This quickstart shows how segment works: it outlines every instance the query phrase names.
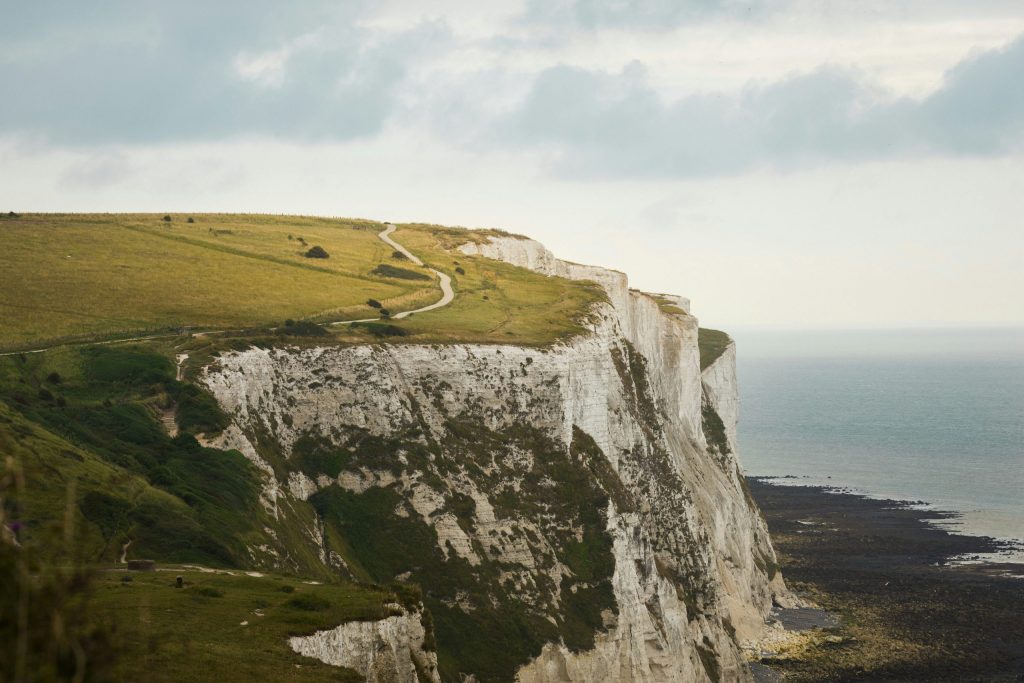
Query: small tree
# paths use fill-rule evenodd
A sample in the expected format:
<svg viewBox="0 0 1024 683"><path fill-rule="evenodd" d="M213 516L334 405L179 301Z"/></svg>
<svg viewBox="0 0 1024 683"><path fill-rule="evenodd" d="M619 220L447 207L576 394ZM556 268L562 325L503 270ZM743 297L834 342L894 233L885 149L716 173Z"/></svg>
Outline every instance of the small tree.
<svg viewBox="0 0 1024 683"><path fill-rule="evenodd" d="M195 221L193 217L189 217L187 220L187 223L191 224L195 223Z"/></svg>
<svg viewBox="0 0 1024 683"><path fill-rule="evenodd" d="M314 258L325 259L329 258L328 252L318 245L314 246L304 253L305 257L310 258Z"/></svg>
<svg viewBox="0 0 1024 683"><path fill-rule="evenodd" d="M165 215L162 220L165 222L169 222L168 223L172 221L172 219L170 215Z"/></svg>

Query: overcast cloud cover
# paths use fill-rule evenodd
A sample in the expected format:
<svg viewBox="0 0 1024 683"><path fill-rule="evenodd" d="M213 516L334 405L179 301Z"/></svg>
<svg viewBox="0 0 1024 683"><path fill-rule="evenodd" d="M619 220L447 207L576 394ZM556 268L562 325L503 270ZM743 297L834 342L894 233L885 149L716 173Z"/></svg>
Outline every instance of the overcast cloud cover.
<svg viewBox="0 0 1024 683"><path fill-rule="evenodd" d="M727 0L523 0L481 5L460 0L358 2L187 1L0 2L0 206L24 210L217 210L290 212L494 225L534 235L570 259L594 261L630 272L638 286L692 295L698 313L716 322L766 325L1023 324L1024 308L998 292L1024 289L1024 243L1019 226L1024 191L1024 7L1018 2ZM884 284L863 276L878 265L887 271Z"/></svg>

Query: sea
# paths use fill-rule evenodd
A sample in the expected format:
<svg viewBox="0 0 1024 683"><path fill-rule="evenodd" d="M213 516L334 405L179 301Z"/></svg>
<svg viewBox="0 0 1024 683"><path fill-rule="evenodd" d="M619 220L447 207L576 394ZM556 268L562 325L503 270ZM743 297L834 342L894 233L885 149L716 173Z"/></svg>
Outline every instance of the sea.
<svg viewBox="0 0 1024 683"><path fill-rule="evenodd" d="M741 461L748 475L776 478L780 484L826 485L877 498L911 501L923 506L956 513L955 517L939 524L959 532L1024 542L1024 329L920 329L914 330L734 331L741 401L738 437ZM1023 545L1016 551L986 560L1024 561Z"/></svg>

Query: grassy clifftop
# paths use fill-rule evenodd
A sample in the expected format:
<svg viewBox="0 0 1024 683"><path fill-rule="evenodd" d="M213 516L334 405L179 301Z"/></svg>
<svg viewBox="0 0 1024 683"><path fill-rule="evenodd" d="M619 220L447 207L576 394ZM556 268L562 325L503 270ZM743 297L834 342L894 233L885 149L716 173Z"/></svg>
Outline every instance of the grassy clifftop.
<svg viewBox="0 0 1024 683"><path fill-rule="evenodd" d="M184 328L213 331L274 327L289 319L329 322L376 317L379 311L366 303L372 299L391 312L417 309L441 298L436 278L430 270L413 266L376 237L385 225L371 221L301 217L217 214L174 215L150 214L27 214L0 219L0 316L0 352L67 343L175 332ZM489 233L421 225L402 226L393 236L431 266L452 276L457 296L452 305L400 323L406 330L391 337L417 335L417 341L466 341L544 344L577 332L591 304L603 296L596 285L546 277L508 265L459 254L457 244L484 239ZM361 332L336 328L344 341L358 340ZM306 253L319 246L328 258L311 258Z"/></svg>
<svg viewBox="0 0 1024 683"><path fill-rule="evenodd" d="M722 331L708 328L699 328L698 339L701 371L707 368L711 365L721 356L732 341L728 334Z"/></svg>

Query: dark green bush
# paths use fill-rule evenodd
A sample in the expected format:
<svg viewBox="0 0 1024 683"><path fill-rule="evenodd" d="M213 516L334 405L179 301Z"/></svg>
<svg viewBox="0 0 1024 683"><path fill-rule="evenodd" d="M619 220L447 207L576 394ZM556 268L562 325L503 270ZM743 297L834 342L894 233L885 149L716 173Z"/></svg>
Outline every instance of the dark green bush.
<svg viewBox="0 0 1024 683"><path fill-rule="evenodd" d="M398 337L408 335L408 331L405 329L396 325L384 323L362 323L352 326L364 329L374 336L379 338L388 337Z"/></svg>
<svg viewBox="0 0 1024 683"><path fill-rule="evenodd" d="M424 273L397 267L386 264L380 264L371 271L373 274L385 277L410 280L430 280L430 276Z"/></svg>
<svg viewBox="0 0 1024 683"><path fill-rule="evenodd" d="M331 607L330 601L322 597L314 595L299 595L287 601L287 606L297 609L307 611L325 611Z"/></svg>
<svg viewBox="0 0 1024 683"><path fill-rule="evenodd" d="M326 328L316 323L309 321L300 321L286 320L284 326L276 331L278 335L319 337L326 336L329 334Z"/></svg>
<svg viewBox="0 0 1024 683"><path fill-rule="evenodd" d="M379 309L382 308L382 303L377 300L372 298L367 300L367 305L373 308Z"/></svg>
<svg viewBox="0 0 1024 683"><path fill-rule="evenodd" d="M314 246L305 252L304 256L308 258L312 258L325 259L329 258L328 252L318 245Z"/></svg>

